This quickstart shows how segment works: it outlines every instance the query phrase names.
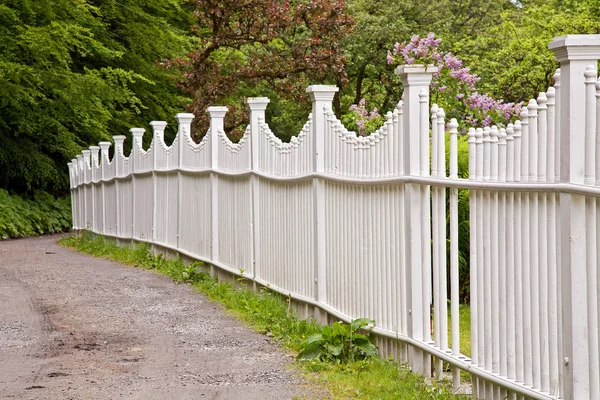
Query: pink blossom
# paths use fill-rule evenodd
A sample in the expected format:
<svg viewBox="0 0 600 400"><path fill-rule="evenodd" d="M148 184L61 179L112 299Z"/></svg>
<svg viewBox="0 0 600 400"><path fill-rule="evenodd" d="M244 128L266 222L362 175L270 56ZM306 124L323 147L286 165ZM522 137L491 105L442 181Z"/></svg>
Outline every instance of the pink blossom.
<svg viewBox="0 0 600 400"><path fill-rule="evenodd" d="M438 68L438 72L434 73L431 86L440 97L438 101L447 102L444 106L448 112L463 112L465 121L474 125L479 122L489 127L492 123L500 124L511 119L519 114L522 103L505 103L501 100L497 101L489 96L476 92L476 84L480 79L476 74L472 73L469 67L463 66L463 61L451 53L442 54L438 48L442 39L436 39L435 34L431 32L425 37L421 38L417 35L412 36L408 43L395 43L394 48L385 56L389 65L400 61L410 65L417 63L422 64L432 64Z"/></svg>
<svg viewBox="0 0 600 400"><path fill-rule="evenodd" d="M388 51L387 55L386 59L387 57L387 62L388 64L392 64L395 60L392 56L390 52Z"/></svg>

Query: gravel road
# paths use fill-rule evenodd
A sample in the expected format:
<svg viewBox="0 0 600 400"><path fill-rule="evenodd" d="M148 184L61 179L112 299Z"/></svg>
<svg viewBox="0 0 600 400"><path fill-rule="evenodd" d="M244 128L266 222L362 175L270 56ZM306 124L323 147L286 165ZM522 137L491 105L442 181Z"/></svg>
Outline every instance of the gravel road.
<svg viewBox="0 0 600 400"><path fill-rule="evenodd" d="M224 313L222 307L209 301L186 285L178 285L159 274L83 255L56 245L58 235L0 242L0 399L237 399L283 399L320 397L289 368L293 358L261 335Z"/></svg>

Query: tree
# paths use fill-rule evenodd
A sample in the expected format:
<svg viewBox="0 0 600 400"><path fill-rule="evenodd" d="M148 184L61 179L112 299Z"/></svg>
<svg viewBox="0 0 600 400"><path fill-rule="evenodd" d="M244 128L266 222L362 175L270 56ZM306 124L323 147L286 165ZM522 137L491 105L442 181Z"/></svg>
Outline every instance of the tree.
<svg viewBox="0 0 600 400"><path fill-rule="evenodd" d="M344 113L351 104L357 104L363 97L368 97L368 102L383 111L391 109L400 98L402 91L399 79L395 75L392 68L385 63L386 53L398 42L407 41L414 35L426 36L431 31L443 39L442 50L455 52L462 57L459 45L463 40L480 35L493 25L503 11L517 8L510 0L493 1L487 0L444 0L433 2L417 2L410 0L389 0L374 2L367 0L349 0L349 12L356 20L356 25L350 34L344 40L343 45L348 81L348 85L342 85L341 109Z"/></svg>
<svg viewBox="0 0 600 400"><path fill-rule="evenodd" d="M165 72L154 62L162 57L172 57L180 52L187 39L168 24L185 25L187 12L178 5L180 0L130 1L125 7L115 0L5 0L0 7L0 186L17 191L44 189L61 192L68 187L67 162L85 147L110 138L113 134L126 133L125 129L164 116L182 108L186 101Z"/></svg>
<svg viewBox="0 0 600 400"><path fill-rule="evenodd" d="M304 91L309 82L345 82L344 60L338 44L351 27L352 19L347 15L345 1L309 0L294 1L282 0L195 0L195 31L198 37L198 46L185 57L173 60L166 66L184 71L184 79L179 83L194 96L193 110L196 115L196 138L204 133L207 126L208 117L205 112L207 106L226 103L230 110L226 117L226 131L234 130L247 121L246 108L240 98L249 95L276 94L285 99L306 104L307 97Z"/></svg>
<svg viewBox="0 0 600 400"><path fill-rule="evenodd" d="M508 10L501 14L498 22L476 37L465 38L459 45L461 53L481 78L481 89L497 98L502 98L507 101L527 101L553 84L552 77L558 65L553 54L547 47L554 37L569 34L600 33L600 5L596 0L539 1L521 1L521 7Z"/></svg>

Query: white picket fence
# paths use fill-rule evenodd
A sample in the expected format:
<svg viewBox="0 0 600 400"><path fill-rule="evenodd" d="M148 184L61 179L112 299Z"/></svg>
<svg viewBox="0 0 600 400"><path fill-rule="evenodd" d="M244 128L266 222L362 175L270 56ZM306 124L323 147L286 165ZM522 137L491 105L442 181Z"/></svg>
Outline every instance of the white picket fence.
<svg viewBox="0 0 600 400"><path fill-rule="evenodd" d="M149 150L142 149L143 128L131 129L135 146L127 158L123 151L124 136L114 136L115 156L109 160L109 141L87 149L69 164L70 170L74 228L117 238L147 242L211 264L218 269L242 276L343 321L365 316L376 321L374 332L387 340L383 347L422 374L440 376L445 361L451 365L455 387L459 388L461 369L471 373L474 398L491 399L600 399L598 256L600 245L600 113L600 88L596 68L600 53L600 35L574 35L555 39L550 45L561 64L554 86L524 107L520 120L504 128L469 129L469 179L457 178L457 121L446 124L444 110L429 106L429 85L434 69L417 66L399 67L405 94L394 111L386 114L386 123L370 137L360 137L344 128L330 110L336 87L315 85L306 89L313 101L311 116L298 136L283 144L264 121L268 98L249 98L250 123L241 142L231 143L222 129L226 107L210 107L211 127L201 144L190 139L191 114L178 114L179 131L171 146L164 143L165 122L152 122L153 140ZM470 189L470 226L471 358L460 353L457 204L459 187ZM446 176L445 136L450 135L449 176ZM448 211L450 238L446 238ZM447 266L447 245L451 254Z"/></svg>

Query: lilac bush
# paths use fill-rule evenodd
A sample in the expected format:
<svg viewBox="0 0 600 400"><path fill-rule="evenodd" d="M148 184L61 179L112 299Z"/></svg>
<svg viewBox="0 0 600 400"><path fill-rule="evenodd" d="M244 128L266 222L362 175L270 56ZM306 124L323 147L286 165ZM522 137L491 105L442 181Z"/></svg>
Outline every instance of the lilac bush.
<svg viewBox="0 0 600 400"><path fill-rule="evenodd" d="M358 105L356 104L351 105L349 109L350 113L348 113L341 119L344 125L351 128L356 127L358 136L366 136L373 132L384 122L384 118L379 114L377 108L373 108L370 112L366 109L366 101L364 98L360 100Z"/></svg>
<svg viewBox="0 0 600 400"><path fill-rule="evenodd" d="M513 103L496 100L485 94L477 93L476 84L480 78L463 65L463 61L450 53L443 54L439 50L441 39L435 37L435 33L430 33L425 37L421 38L415 34L408 43L396 43L391 51L388 51L387 58L388 64L413 64L435 65L440 70L434 74L431 86L431 100L444 109L448 118L457 118L462 124L488 126L494 124L502 126L506 125L510 120L519 115L523 103Z"/></svg>

